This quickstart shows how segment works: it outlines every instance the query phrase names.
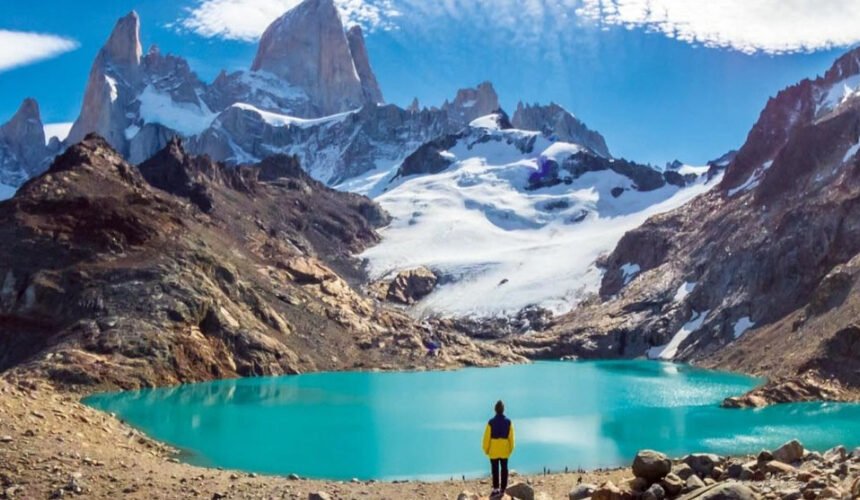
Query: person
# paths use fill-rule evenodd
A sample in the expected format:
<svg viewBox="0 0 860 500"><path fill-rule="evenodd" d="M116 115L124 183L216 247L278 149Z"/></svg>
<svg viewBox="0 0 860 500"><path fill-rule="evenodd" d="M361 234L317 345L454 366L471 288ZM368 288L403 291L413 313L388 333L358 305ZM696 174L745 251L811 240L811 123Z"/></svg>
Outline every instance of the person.
<svg viewBox="0 0 860 500"><path fill-rule="evenodd" d="M513 452L515 441L513 423L504 415L505 407L503 401L498 401L495 405L495 416L488 423L485 429L483 440L483 450L490 460L491 468L493 489L491 497L502 497L507 488L508 478L508 460Z"/></svg>

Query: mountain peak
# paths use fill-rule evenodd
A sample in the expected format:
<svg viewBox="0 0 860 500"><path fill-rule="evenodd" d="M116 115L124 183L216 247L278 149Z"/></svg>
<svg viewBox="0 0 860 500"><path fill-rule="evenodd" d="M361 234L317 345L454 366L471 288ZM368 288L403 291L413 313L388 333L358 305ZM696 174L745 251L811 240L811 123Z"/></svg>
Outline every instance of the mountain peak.
<svg viewBox="0 0 860 500"><path fill-rule="evenodd" d="M347 31L347 37L351 54L353 58L354 64L362 85L366 102L374 104L384 103L384 101L382 93L375 75L370 64L369 57L366 47L362 29L359 25L354 25Z"/></svg>
<svg viewBox="0 0 860 500"><path fill-rule="evenodd" d="M365 93L338 10L332 0L306 0L276 20L266 29L260 40L257 54L251 67L252 71L264 71L272 74L303 90L317 109L319 115L327 115L358 108L365 102ZM369 70L369 64L363 69Z"/></svg>
<svg viewBox="0 0 860 500"><path fill-rule="evenodd" d="M45 145L45 136L38 103L33 98L27 98L22 103L17 111L9 121L0 127L0 139L8 145L12 146L19 158L31 169L37 167L41 159Z"/></svg>
<svg viewBox="0 0 860 500"><path fill-rule="evenodd" d="M540 131L544 134L561 141L575 143L589 148L600 156L609 158L611 155L604 138L601 134L588 128L585 124L561 106L553 102L548 105L531 105L519 103L512 119L513 126L520 129Z"/></svg>
<svg viewBox="0 0 860 500"><path fill-rule="evenodd" d="M130 66L136 66L140 64L142 53L142 47L140 41L140 20L136 11L133 11L118 20L107 42L102 49L102 54L110 61L115 64Z"/></svg>

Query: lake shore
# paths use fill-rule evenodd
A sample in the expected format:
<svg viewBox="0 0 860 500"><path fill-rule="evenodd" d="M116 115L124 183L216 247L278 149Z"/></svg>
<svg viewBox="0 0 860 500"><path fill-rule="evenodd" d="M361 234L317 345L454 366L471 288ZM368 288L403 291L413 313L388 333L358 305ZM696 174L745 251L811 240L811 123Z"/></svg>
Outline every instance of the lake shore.
<svg viewBox="0 0 860 500"><path fill-rule="evenodd" d="M465 491L487 494L491 486L486 478L469 480L386 482L351 482L319 481L260 475L187 465L177 460L177 450L153 440L108 414L90 408L80 403L81 394L58 391L44 381L20 380L5 376L0 380L0 498L57 498L64 496L84 495L89 498L286 498L303 499L316 492L324 492L334 498L426 498L455 499ZM611 470L512 477L512 482L528 482L537 493L536 498L565 498L578 483L627 485L633 477L630 467ZM783 474L759 472L749 484L763 498L784 498L781 492L801 492L805 484L797 470ZM840 491L849 491L860 464L860 456L844 466L845 478L816 469L815 479L822 478Z"/></svg>
<svg viewBox="0 0 860 500"><path fill-rule="evenodd" d="M401 483L381 482L348 482L293 480L288 477L266 476L187 465L177 460L177 450L153 440L110 415L88 407L79 402L81 394L59 392L43 381L18 381L0 377L0 498L48 498L63 495L75 496L76 489L89 498L307 498L310 493L323 491L335 498L455 498L464 490L487 493L491 489L486 479L431 482L411 481ZM552 498L564 497L580 476L587 482L619 481L625 473L622 469L584 474L554 474L546 476L517 476L512 480L529 480Z"/></svg>

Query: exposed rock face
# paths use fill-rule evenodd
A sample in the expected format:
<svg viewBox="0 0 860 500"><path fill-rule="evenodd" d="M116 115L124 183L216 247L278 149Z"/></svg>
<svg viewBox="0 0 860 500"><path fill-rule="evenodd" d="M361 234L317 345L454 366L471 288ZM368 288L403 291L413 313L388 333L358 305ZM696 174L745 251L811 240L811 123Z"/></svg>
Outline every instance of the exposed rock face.
<svg viewBox="0 0 860 500"><path fill-rule="evenodd" d="M653 218L639 228L626 234L606 260L600 303L577 310L545 338L555 335L555 352L584 357L603 356L649 356L688 361L772 377L784 390L771 386L775 401L791 393L838 394L838 400L860 393L855 309L860 303L860 251L858 198L860 194L860 157L856 154L860 137L860 102L851 94L839 98L834 106L824 99L832 79L847 77L845 61L856 61L856 51L840 59L825 78L791 87L769 103L748 139L728 167L722 185L682 208ZM809 374L816 380L832 380L829 390L806 391L810 386L802 380ZM640 271L633 280L622 279L626 267L636 265Z"/></svg>
<svg viewBox="0 0 860 500"><path fill-rule="evenodd" d="M388 300L408 305L417 302L431 293L437 284L437 278L433 272L425 268L418 268L412 270L400 272L391 282L388 287L387 296Z"/></svg>
<svg viewBox="0 0 860 500"><path fill-rule="evenodd" d="M551 170L545 175L535 177L532 187L538 189L570 182L589 172L611 171L629 178L634 182L634 190L642 192L646 192L659 189L669 184L679 187L683 187L699 178L694 175L686 177L672 170L660 171L650 166L639 164L622 159L613 159L590 152L580 151L565 158L558 167ZM612 193L616 197L623 195L623 190Z"/></svg>
<svg viewBox="0 0 860 500"><path fill-rule="evenodd" d="M481 363L487 348L499 353L490 358L519 360L502 347L476 346L464 337L439 328L433 331L445 347L439 358L424 358L424 331L403 314L380 307L352 287L363 278L353 254L378 240L373 226L381 220L378 207L365 197L333 191L307 176L290 157L274 157L266 165L232 168L187 155L176 141L140 168L130 165L102 139L92 136L61 154L46 173L26 183L13 199L0 203L0 277L0 368L41 374L61 384L78 384L128 388L229 377L289 373L365 366Z"/></svg>
<svg viewBox="0 0 860 500"><path fill-rule="evenodd" d="M98 132L119 150L125 152L127 148L126 128L131 124L126 112L135 99L141 76L140 67L142 52L139 35L140 21L136 12L132 12L119 20L109 38L95 59L89 75L81 111L70 132L67 141L71 144L79 142L89 133Z"/></svg>
<svg viewBox="0 0 860 500"><path fill-rule="evenodd" d="M358 108L366 101L365 92L358 68L372 76L366 53L360 54L360 64L356 66L338 11L332 0L305 0L269 26L261 37L257 54L252 66L252 71L264 71L277 76L296 87L302 89L318 107L318 117ZM353 45L359 50L364 48L363 39L359 30L353 37ZM374 82L367 82L368 89L374 90Z"/></svg>
<svg viewBox="0 0 860 500"><path fill-rule="evenodd" d="M111 146L133 162L143 161L165 146L170 137L198 132L207 126L206 115L211 113L203 98L205 86L190 69L185 60L171 55L163 56L155 46L144 57L140 43L140 19L135 11L119 20L108 40L97 56L91 69L80 114L69 134L65 144L75 144L91 133L97 133L106 139Z"/></svg>
<svg viewBox="0 0 860 500"><path fill-rule="evenodd" d="M383 95L371 66L368 53L366 47L362 29L358 24L350 28L347 32L347 38L355 67L362 84L365 102L371 104L380 104L384 102Z"/></svg>
<svg viewBox="0 0 860 500"><path fill-rule="evenodd" d="M836 382L822 380L809 372L800 376L770 380L766 384L751 391L743 396L731 397L725 399L721 406L728 408L758 408L780 403L799 402L832 401L855 401L856 393L845 389Z"/></svg>
<svg viewBox="0 0 860 500"><path fill-rule="evenodd" d="M488 115L493 113L500 109L499 100L498 96L491 82L483 82L473 89L469 88L459 90L453 102L446 101L442 106L442 110L446 112L454 125L465 125L480 117Z"/></svg>
<svg viewBox="0 0 860 500"><path fill-rule="evenodd" d="M600 133L591 130L583 123L562 107L554 103L545 106L539 105L524 105L520 101L513 116L512 123L515 128L526 130L534 130L543 132L546 136L554 136L558 140L582 145L590 149L595 153L603 157L610 158L610 154L604 138Z"/></svg>
<svg viewBox="0 0 860 500"><path fill-rule="evenodd" d="M25 99L16 113L8 122L0 126L0 183L17 186L29 177L42 171L51 151L57 148L56 144L46 147L44 131L37 102L32 99Z"/></svg>
<svg viewBox="0 0 860 500"><path fill-rule="evenodd" d="M173 137L183 138L188 151L231 164L257 163L274 154L295 154L312 177L333 185L387 165L393 168L421 146L459 132L477 118L498 113L500 128L511 128L492 84L485 82L472 89L460 89L455 99L441 106L420 109L417 100L408 109L380 105L384 99L370 62L361 29L355 26L345 33L333 0L307 0L282 16L265 31L250 71L222 72L210 85L201 81L183 58L163 54L154 46L144 54L140 42L140 20L134 11L120 19L93 63L79 116L64 144L54 143L46 152L43 146L23 146L18 155L0 151L0 182L16 186L47 167L52 157L91 132L101 135L130 162L141 163L165 147ZM575 138L594 151L603 152L599 137L558 106L524 108L519 114L523 125L562 138ZM22 160L21 156L44 159L35 163Z"/></svg>

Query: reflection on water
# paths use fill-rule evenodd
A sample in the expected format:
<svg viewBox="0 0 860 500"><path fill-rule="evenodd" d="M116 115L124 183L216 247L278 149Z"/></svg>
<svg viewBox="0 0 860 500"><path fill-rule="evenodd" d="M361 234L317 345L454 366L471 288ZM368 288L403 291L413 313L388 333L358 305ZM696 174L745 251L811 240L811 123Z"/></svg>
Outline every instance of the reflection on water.
<svg viewBox="0 0 860 500"><path fill-rule="evenodd" d="M569 363L555 362L492 369L421 373L336 373L224 381L173 388L91 396L85 403L117 414L147 433L190 451L190 462L261 472L341 479L356 477L386 479L406 477L442 478L483 473L486 463L479 447L484 424L496 399L504 398L517 428L518 445L511 467L527 473L550 469L614 466L628 463L639 448L656 448L677 456L694 450L727 453L754 452L796 437L812 448L823 449L837 443L860 445L860 406L827 404L787 405L760 410L722 410L717 405L723 398L749 390L759 381L738 375L703 371L680 365L639 361Z"/></svg>

